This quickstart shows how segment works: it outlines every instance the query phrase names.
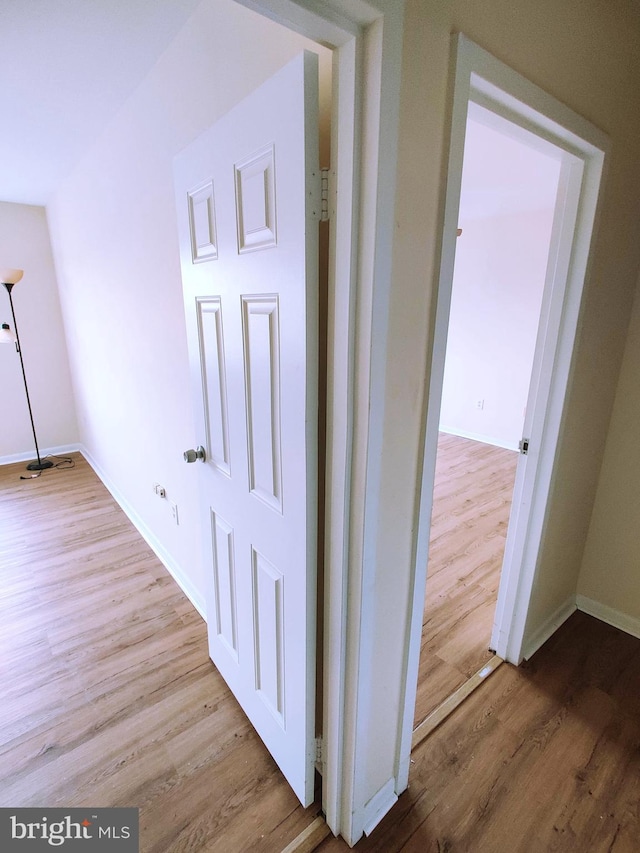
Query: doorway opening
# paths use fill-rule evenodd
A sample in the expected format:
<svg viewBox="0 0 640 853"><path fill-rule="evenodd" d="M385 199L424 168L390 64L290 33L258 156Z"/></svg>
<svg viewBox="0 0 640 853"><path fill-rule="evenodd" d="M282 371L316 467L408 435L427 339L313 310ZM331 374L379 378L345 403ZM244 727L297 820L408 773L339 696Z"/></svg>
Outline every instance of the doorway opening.
<svg viewBox="0 0 640 853"><path fill-rule="evenodd" d="M379 476L379 458L374 452L370 459L360 452L382 419L368 416L382 404L383 371L371 369L376 358L384 359L386 334L372 334L370 312L384 330L389 283L388 253L379 251L393 233L393 207L402 23L402 9L389 0L377 0L374 6L356 0L344 0L339 12L299 0L237 0L244 6L332 50L331 150L329 256L326 331L327 345L326 400L325 575L322 698L322 739L305 752L307 759L316 758L323 767L323 805L328 825L354 843L362 833L362 824L370 825L381 810L380 798L360 800L360 790L351 784L356 777L356 739L349 734L360 726L358 695L364 676L358 671L356 688L346 673L347 664L360 653L358 624L348 613L364 606L348 595L348 572L354 553L364 549L360 512L367 495L376 493L370 468ZM315 625L316 609L306 615Z"/></svg>
<svg viewBox="0 0 640 853"><path fill-rule="evenodd" d="M442 390L419 676L414 726L418 725L492 659L491 638L520 445L522 438L547 275L563 151L551 145L543 146L485 108L471 101L467 116L456 248Z"/></svg>
<svg viewBox="0 0 640 853"><path fill-rule="evenodd" d="M418 512L414 581L403 726L403 771L408 774L423 637L424 610L438 441L457 242L464 240L464 231L458 238L467 119L489 116L491 126L560 162L544 286L521 439L521 452L516 454L516 471L490 644L498 659L517 664L531 656L575 609L569 601L533 600L546 527L548 505L556 464L584 284L587 275L601 179L609 143L604 133L459 33L453 37L452 88L449 143L438 285L424 430L424 452ZM482 391L470 401L477 419L486 413L487 397ZM429 732L430 722L420 727L422 736ZM475 325L482 324L482 312L474 316Z"/></svg>

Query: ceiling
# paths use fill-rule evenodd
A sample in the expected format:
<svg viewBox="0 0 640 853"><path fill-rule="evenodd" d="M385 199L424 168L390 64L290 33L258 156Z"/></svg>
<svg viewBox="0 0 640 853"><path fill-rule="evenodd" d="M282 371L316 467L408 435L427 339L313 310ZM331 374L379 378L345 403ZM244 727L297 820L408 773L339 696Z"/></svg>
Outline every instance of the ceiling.
<svg viewBox="0 0 640 853"><path fill-rule="evenodd" d="M460 224L467 219L478 219L534 211L552 209L555 203L560 169L560 150L549 144L546 153L498 129L507 122L496 125L491 114L484 110L475 109L467 120L459 217Z"/></svg>
<svg viewBox="0 0 640 853"><path fill-rule="evenodd" d="M41 205L45 204L58 183L72 168L150 69L201 0L0 0L0 30L2 37L0 56L0 114L3 118L0 140L0 200Z"/></svg>
<svg viewBox="0 0 640 853"><path fill-rule="evenodd" d="M159 58L201 0L0 0L0 30L3 42L0 54L0 114L4 118L0 144L0 201L45 205L58 184L71 170ZM523 147L501 136L495 129L469 123L469 139L475 142L466 150L464 188L461 215L475 216L484 213L539 205L549 179L557 178L557 165L530 152L523 158Z"/></svg>

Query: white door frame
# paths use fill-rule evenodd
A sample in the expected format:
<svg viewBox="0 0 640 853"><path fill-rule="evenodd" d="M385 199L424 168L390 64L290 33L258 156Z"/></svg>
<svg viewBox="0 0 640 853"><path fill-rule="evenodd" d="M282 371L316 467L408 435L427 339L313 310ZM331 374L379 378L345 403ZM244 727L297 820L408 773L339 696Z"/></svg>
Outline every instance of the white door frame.
<svg viewBox="0 0 640 853"><path fill-rule="evenodd" d="M334 50L332 120L332 171L335 177L332 207L328 325L324 652L323 673L323 804L328 826L352 845L371 821L371 805L359 801L359 788L354 784L359 767L358 736L364 723L357 703L368 675L359 671L361 648L362 581L371 533L365 536L365 525L375 516L381 471L381 454L389 292L391 284L391 249L393 234L404 0L236 0L247 7ZM375 806L382 816L386 807ZM345 689L349 670L349 690Z"/></svg>
<svg viewBox="0 0 640 853"><path fill-rule="evenodd" d="M572 356L577 333L583 285L589 270L590 254L599 190L609 139L594 126L460 34L453 38L452 55L453 93L447 182L432 364L425 424L424 455L415 568L415 592L409 648L409 676L405 707L404 738L411 737L419 657L437 443L454 264L468 102L475 101L563 150L559 192L532 385L535 404L527 414L524 433L530 441L528 455L520 458L514 494L513 518L505 551L505 563L500 586L492 646L500 656L517 665L534 651L559 625L550 618L545 631L524 633L544 533L546 508L554 472L555 456L562 424L565 397L571 374Z"/></svg>

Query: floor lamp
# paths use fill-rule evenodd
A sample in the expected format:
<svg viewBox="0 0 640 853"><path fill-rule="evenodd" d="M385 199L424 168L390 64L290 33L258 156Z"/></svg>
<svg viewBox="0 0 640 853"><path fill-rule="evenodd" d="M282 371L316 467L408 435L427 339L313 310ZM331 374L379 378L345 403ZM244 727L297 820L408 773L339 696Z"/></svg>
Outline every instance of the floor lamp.
<svg viewBox="0 0 640 853"><path fill-rule="evenodd" d="M26 467L30 471L40 471L53 467L53 461L45 459L41 461L37 440L24 365L12 297L12 288L23 278L23 271L16 269L0 269L0 280L8 292L15 333L15 337L7 323L3 323L0 332L0 343L7 343L14 342L19 355L33 436L36 451L37 461L30 462Z"/></svg>

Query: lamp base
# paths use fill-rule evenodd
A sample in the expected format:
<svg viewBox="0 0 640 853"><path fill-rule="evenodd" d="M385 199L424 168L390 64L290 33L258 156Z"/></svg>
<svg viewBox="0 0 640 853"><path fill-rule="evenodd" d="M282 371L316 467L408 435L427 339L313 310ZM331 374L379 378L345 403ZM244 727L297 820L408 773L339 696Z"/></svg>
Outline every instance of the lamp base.
<svg viewBox="0 0 640 853"><path fill-rule="evenodd" d="M46 460L46 459L39 462L37 461L30 462L26 467L27 470L32 471L39 471L51 468L55 464L50 460Z"/></svg>

